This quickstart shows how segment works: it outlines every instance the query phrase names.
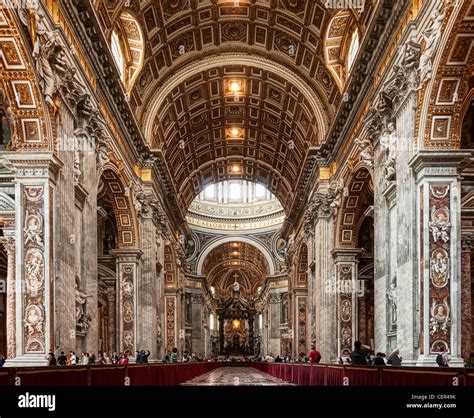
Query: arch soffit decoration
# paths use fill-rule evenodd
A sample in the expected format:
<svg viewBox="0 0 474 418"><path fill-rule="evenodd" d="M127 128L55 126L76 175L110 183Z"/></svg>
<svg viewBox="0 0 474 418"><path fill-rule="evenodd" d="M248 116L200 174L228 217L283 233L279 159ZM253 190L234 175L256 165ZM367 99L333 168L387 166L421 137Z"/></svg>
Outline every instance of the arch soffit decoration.
<svg viewBox="0 0 474 418"><path fill-rule="evenodd" d="M257 271L263 276L267 276L269 271L269 264L262 252L253 245L246 243L240 242L238 247L233 247L231 243L225 243L213 249L208 255L204 261L203 268L203 272L208 278L221 270L234 269L236 268L234 263L237 262L244 268Z"/></svg>
<svg viewBox="0 0 474 418"><path fill-rule="evenodd" d="M309 256L307 243L303 240L301 240L296 259L297 264L296 267L296 274L294 278L293 284L293 288L301 288L307 287L308 283L308 274L309 260L308 256Z"/></svg>
<svg viewBox="0 0 474 418"><path fill-rule="evenodd" d="M22 36L18 25L9 8L3 7L0 11L0 87L5 93L14 120L12 145L14 150L37 151L53 150L50 119L46 116L49 112L44 102L35 71L33 66L29 65L33 60Z"/></svg>
<svg viewBox="0 0 474 418"><path fill-rule="evenodd" d="M335 248L356 248L358 237L358 230L361 224L361 218L364 201L368 195L373 195L372 175L366 167L362 166L347 179L346 186L348 195L343 197L342 205L338 212L335 233Z"/></svg>
<svg viewBox="0 0 474 418"><path fill-rule="evenodd" d="M421 106L418 107L417 122L418 148L430 148L459 149L461 142L460 136L462 121L460 116L464 100L469 93L469 82L474 69L474 4L471 0L462 2L454 2L454 6L449 7L443 25L443 34L438 51L433 60L432 78L424 85L419 94Z"/></svg>
<svg viewBox="0 0 474 418"><path fill-rule="evenodd" d="M267 262L269 271L268 273L270 276L276 273L273 257L269 249L267 248L258 241L250 238L238 236L226 236L212 241L202 248L197 262L196 274L203 277L203 272L204 262L207 257L212 250L218 247L223 244L233 242L241 242L249 244L255 247L262 253L265 258Z"/></svg>
<svg viewBox="0 0 474 418"><path fill-rule="evenodd" d="M139 239L138 232L138 222L133 204L129 195L126 191L126 187L122 176L109 165L102 173L101 178L106 188L106 192L109 199L112 204L118 231L118 246L120 249L127 248L138 248Z"/></svg>

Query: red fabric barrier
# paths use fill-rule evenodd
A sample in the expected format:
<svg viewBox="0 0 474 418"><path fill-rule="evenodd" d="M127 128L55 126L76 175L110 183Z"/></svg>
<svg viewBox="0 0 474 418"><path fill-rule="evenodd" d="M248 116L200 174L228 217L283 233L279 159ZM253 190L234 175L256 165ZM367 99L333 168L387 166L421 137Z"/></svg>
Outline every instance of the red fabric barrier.
<svg viewBox="0 0 474 418"><path fill-rule="evenodd" d="M298 377L298 381L297 384L300 385L308 386L310 385L311 377L311 372L312 366L303 366L305 367L301 367L301 371Z"/></svg>
<svg viewBox="0 0 474 418"><path fill-rule="evenodd" d="M156 385L155 373L152 373L151 369L148 365L132 366L127 366L126 373L127 371L127 376L130 380L129 381L130 386L145 385Z"/></svg>
<svg viewBox="0 0 474 418"><path fill-rule="evenodd" d="M18 369L15 375L21 379L21 385L44 386L64 386L87 385L88 374L87 368L77 367L55 367L57 368L52 368L44 369L46 368L24 370L24 371Z"/></svg>
<svg viewBox="0 0 474 418"><path fill-rule="evenodd" d="M100 367L92 366L90 370L91 376L91 386L123 386L125 383L125 379L126 375L125 366L106 366Z"/></svg>
<svg viewBox="0 0 474 418"><path fill-rule="evenodd" d="M9 384L10 378L10 374L8 370L6 371L4 371L0 372L0 386L10 385Z"/></svg>
<svg viewBox="0 0 474 418"><path fill-rule="evenodd" d="M382 385L399 385L403 386L407 385L420 386L452 386L454 377L459 374L455 371L450 372L448 371L438 372L430 370L404 370L403 367L388 367L383 369L382 374Z"/></svg>
<svg viewBox="0 0 474 418"><path fill-rule="evenodd" d="M474 386L474 373L472 373L468 372L466 376L466 385L469 386Z"/></svg>
<svg viewBox="0 0 474 418"><path fill-rule="evenodd" d="M326 384L328 386L342 386L343 382L343 378L344 372L343 368L340 367L328 366L326 371L327 375Z"/></svg>
<svg viewBox="0 0 474 418"><path fill-rule="evenodd" d="M310 384L312 386L324 386L326 383L327 367L322 365L314 365L311 367Z"/></svg>
<svg viewBox="0 0 474 418"><path fill-rule="evenodd" d="M348 377L347 385L352 386L374 386L378 385L378 368L358 367L345 368L345 372L344 377Z"/></svg>

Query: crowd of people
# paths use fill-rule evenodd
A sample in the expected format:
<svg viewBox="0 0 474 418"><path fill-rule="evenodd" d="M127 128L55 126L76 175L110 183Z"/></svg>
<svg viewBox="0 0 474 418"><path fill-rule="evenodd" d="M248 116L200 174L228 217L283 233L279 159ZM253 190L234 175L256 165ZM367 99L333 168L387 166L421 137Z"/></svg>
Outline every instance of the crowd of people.
<svg viewBox="0 0 474 418"><path fill-rule="evenodd" d="M181 358L179 358L178 349L177 347L173 347L173 348L170 353L166 354L162 359L162 363L179 363L177 362L186 363L193 362L210 361L206 358L199 358L195 352L192 352L190 355L189 352L185 350Z"/></svg>
<svg viewBox="0 0 474 418"><path fill-rule="evenodd" d="M403 358L400 354L400 348L397 347L388 357L382 352L375 353L369 346L363 344L359 341L355 341L354 345L354 349L345 360L341 357L339 359L339 364L354 365L393 366L402 366L402 362ZM312 345L311 350L307 355L301 352L297 358L293 358L290 354L273 356L269 354L263 358L258 358L258 361L281 363L320 363L322 358L320 352L317 350L315 345ZM436 357L436 362L439 367L449 367L449 363L450 359L447 352L440 352ZM474 353L470 353L470 358L465 362L465 367L470 368L474 367Z"/></svg>
<svg viewBox="0 0 474 418"><path fill-rule="evenodd" d="M128 354L113 352L112 356L108 352L99 353L96 358L95 353L83 352L80 357L72 350L66 355L62 350L56 358L55 352L49 352L47 358L49 366L92 365L121 365L130 363ZM401 366L403 358L400 354L400 348L396 348L387 359L386 353L379 352L374 353L369 346L363 344L359 341L355 341L354 345L354 349L345 360L341 357L339 359L339 364L386 366ZM273 356L269 354L264 357L245 358L246 361L257 361L281 363L320 363L322 358L315 345L312 345L311 350L307 355L301 352L297 358L293 358L290 354ZM163 363L179 363L217 361L221 359L217 358L209 359L205 357L198 357L195 352L184 351L182 356L179 358L178 348L174 347L169 353L165 355L161 361ZM146 364L151 353L149 350L136 350L135 364ZM439 367L449 367L450 358L447 352L440 352L436 357L436 362ZM470 368L474 368L474 351L466 361L465 367ZM3 367L5 360L4 356L0 353L0 367ZM223 361L232 361L228 356Z"/></svg>
<svg viewBox="0 0 474 418"><path fill-rule="evenodd" d="M83 352L80 357L73 351L71 351L66 355L62 350L56 358L55 352L49 352L47 358L49 366L60 366L83 365L116 365L129 364L129 356L125 353L119 353L115 352L111 355L106 352L99 353L96 357L95 353ZM136 356L135 363L141 364L144 363L148 363L148 358L151 353L147 350L142 350L140 351L136 351Z"/></svg>

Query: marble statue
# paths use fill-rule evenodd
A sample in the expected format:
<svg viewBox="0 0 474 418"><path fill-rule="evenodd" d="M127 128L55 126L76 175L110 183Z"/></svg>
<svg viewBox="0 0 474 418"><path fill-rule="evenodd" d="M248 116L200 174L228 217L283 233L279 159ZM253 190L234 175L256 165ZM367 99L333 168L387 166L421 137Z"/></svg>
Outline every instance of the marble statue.
<svg viewBox="0 0 474 418"><path fill-rule="evenodd" d="M356 138L354 142L358 145L360 153L361 160L369 167L373 168L373 159L374 157L371 142L368 138L364 139Z"/></svg>
<svg viewBox="0 0 474 418"><path fill-rule="evenodd" d="M421 55L418 69L420 82L420 87L432 77L432 63L434 56L438 49L442 34L441 31L443 21L446 15L446 10L444 2L440 1L436 9L433 11L428 28L423 31L422 35L425 42L425 46Z"/></svg>
<svg viewBox="0 0 474 418"><path fill-rule="evenodd" d="M55 80L50 59L54 50L59 44L59 40L58 33L50 30L47 27L45 15L39 3L35 4L31 3L26 6L19 9L19 15L22 22L28 28L33 44L33 50L32 54L40 81L40 84L46 103L55 109L53 96L55 91Z"/></svg>
<svg viewBox="0 0 474 418"><path fill-rule="evenodd" d="M388 122L387 129L380 139L381 144L387 151L387 156L384 165L387 180L389 179L395 174L396 168L397 137L396 133L395 124L392 122Z"/></svg>
<svg viewBox="0 0 474 418"><path fill-rule="evenodd" d="M74 177L74 183L77 184L79 183L80 177L82 173L80 169L80 156L78 151L76 150L74 153L74 165L73 169Z"/></svg>

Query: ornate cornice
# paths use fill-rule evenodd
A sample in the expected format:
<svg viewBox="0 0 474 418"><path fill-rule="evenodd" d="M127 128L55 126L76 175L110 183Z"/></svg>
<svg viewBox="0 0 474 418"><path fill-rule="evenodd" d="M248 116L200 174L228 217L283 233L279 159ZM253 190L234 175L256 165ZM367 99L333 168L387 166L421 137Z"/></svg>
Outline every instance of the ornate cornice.
<svg viewBox="0 0 474 418"><path fill-rule="evenodd" d="M327 141L320 147L319 154L322 158L329 159L342 144L343 140L349 136L349 131L359 111L364 109L363 103L367 100L366 94L372 90L370 86L373 84L375 70L395 31L405 10L410 5L408 1L397 2L393 0L383 0L380 4L373 22L368 30L358 55L358 59L354 66L352 73L345 91L347 99L342 101L336 115L335 120L327 136Z"/></svg>
<svg viewBox="0 0 474 418"><path fill-rule="evenodd" d="M131 150L134 158L140 164L144 165L151 160L155 162L154 167L164 190L167 204L176 220L179 228L184 222L184 216L178 206L176 199L176 194L168 170L161 153L152 154L136 122L135 117L126 97L118 72L113 63L114 62L105 38L99 26L91 3L84 0L75 0L66 2L59 2L75 31L75 35L86 52L92 69L99 75L98 82L100 89L105 95L104 100L113 113L120 116L122 129L125 137L132 146Z"/></svg>

